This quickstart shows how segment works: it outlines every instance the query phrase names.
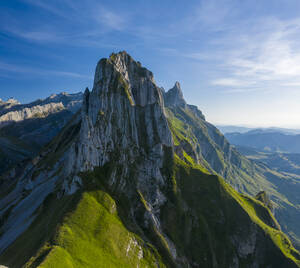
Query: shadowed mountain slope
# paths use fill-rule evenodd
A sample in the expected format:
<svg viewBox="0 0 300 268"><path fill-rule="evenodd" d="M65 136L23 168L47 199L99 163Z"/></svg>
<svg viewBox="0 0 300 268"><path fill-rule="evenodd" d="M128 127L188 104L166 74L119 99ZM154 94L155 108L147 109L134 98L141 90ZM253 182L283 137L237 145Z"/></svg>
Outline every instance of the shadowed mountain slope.
<svg viewBox="0 0 300 268"><path fill-rule="evenodd" d="M14 100L0 103L0 174L17 164L27 159L35 157L44 145L51 141L56 136L66 123L70 120L74 113L80 109L82 101L82 93L74 94L61 93L57 95L53 95L43 100L38 100L28 104L21 104Z"/></svg>
<svg viewBox="0 0 300 268"><path fill-rule="evenodd" d="M216 127L206 121L202 116L201 111L193 109L187 106L173 104L167 106L166 109L170 128L173 134L176 153L182 157L188 158L190 163L200 164L204 168L210 172L220 175L239 192L248 194L254 196L261 191L266 191L274 203L274 212L285 232L290 234L299 249L300 247L299 241L300 235L300 201L299 197L300 187L300 180L298 175L290 174L271 169L263 163L255 162L248 159L239 153L227 140ZM169 96L167 91L164 96Z"/></svg>

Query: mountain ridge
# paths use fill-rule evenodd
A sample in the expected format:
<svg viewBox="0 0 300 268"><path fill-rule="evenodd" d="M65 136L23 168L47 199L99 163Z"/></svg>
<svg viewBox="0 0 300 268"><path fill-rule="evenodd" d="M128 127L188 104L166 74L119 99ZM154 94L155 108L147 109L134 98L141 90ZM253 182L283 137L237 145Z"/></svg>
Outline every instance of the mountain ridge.
<svg viewBox="0 0 300 268"><path fill-rule="evenodd" d="M292 128L276 127L247 127L235 125L219 125L217 124L216 126L224 135L228 133L235 133L233 132L245 133L249 131L255 130L259 130L267 132L280 132L286 134L292 134L290 135L300 134L300 129L296 128Z"/></svg>
<svg viewBox="0 0 300 268"><path fill-rule="evenodd" d="M255 149L267 152L271 152L294 153L300 153L300 134L287 134L280 132L272 131L256 130L252 130L245 133L228 133L224 135L232 144L237 145L255 148Z"/></svg>
<svg viewBox="0 0 300 268"><path fill-rule="evenodd" d="M81 107L82 99L82 93L72 94L63 93L52 95L45 99L40 99L27 104L21 104L16 101L10 101L1 106L0 103L0 174L17 164L18 164L27 159L35 157L43 145L47 144L62 128L71 118L74 113Z"/></svg>
<svg viewBox="0 0 300 268"><path fill-rule="evenodd" d="M210 267L252 267L267 266L298 267L300 257L286 236L282 233L276 220L267 206L252 197L239 194L213 171L226 172L222 161L214 162L213 158L220 153L211 142L215 140L228 155L228 159L240 165L238 155L221 134L210 124L204 121L200 111L193 106L164 106L163 93L154 81L153 74L123 51L101 60L97 64L93 89L84 93L82 110L76 113L62 130L42 151L40 155L18 174L9 174L1 180L1 193L0 212L1 218L0 261L13 267L19 267L24 264L28 267L90 267L110 265L117 267L197 267L201 266ZM199 138L204 139L200 147L196 143ZM192 129L191 121L196 126Z"/></svg>

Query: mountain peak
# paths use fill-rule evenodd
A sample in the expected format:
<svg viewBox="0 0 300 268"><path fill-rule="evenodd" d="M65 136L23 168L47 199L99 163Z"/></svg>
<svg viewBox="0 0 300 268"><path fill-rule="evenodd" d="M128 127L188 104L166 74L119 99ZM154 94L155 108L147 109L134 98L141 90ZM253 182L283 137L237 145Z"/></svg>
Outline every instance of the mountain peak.
<svg viewBox="0 0 300 268"><path fill-rule="evenodd" d="M156 85L151 71L142 66L140 62L136 61L128 54L124 51L117 53L112 53L109 58L103 58L98 62L95 73L94 84L95 91L104 90L111 92L118 90L126 94L132 106L133 105L137 105L144 106L148 104L158 103L162 103L162 94ZM115 84L108 88L104 84L109 80L114 80ZM101 95L103 93L97 92Z"/></svg>
<svg viewBox="0 0 300 268"><path fill-rule="evenodd" d="M6 102L6 103L11 104L20 104L20 102L14 98L12 97L13 98L9 98Z"/></svg>
<svg viewBox="0 0 300 268"><path fill-rule="evenodd" d="M160 151L165 146L172 147L172 139L163 110L163 99L161 91L156 85L154 81L152 72L143 67L129 55L123 51L116 54L111 54L109 58L104 58L99 61L96 68L93 88L91 92L87 91L85 92L82 110L83 122L81 127L82 137L81 143L90 146L94 156L98 156L77 167L87 169L91 166L98 166L108 162L111 157L110 153L117 147L119 152L131 150L141 150L145 154L155 150L163 155ZM89 150L83 152L79 156L84 159L89 159ZM95 136L95 140L100 141L99 146L95 146L95 141L91 142L91 135ZM106 124L101 124L98 122L106 122ZM147 122L149 127L146 127L145 122Z"/></svg>
<svg viewBox="0 0 300 268"><path fill-rule="evenodd" d="M165 93L165 102L166 106L179 106L185 108L186 108L187 104L185 100L184 99L180 84L178 81L176 81L174 87L169 90L169 91Z"/></svg>
<svg viewBox="0 0 300 268"><path fill-rule="evenodd" d="M118 53L112 53L109 58L108 61L110 61L114 66L117 70L119 72L124 76L126 80L129 80L134 76L136 80L140 77L144 77L148 78L153 82L154 82L153 75L153 73L144 67L142 65L139 61L135 61L126 51L122 51ZM128 76L131 75L131 77Z"/></svg>
<svg viewBox="0 0 300 268"><path fill-rule="evenodd" d="M176 89L180 92L181 92L182 95L181 87L180 83L177 81L176 80L174 87L172 87Z"/></svg>

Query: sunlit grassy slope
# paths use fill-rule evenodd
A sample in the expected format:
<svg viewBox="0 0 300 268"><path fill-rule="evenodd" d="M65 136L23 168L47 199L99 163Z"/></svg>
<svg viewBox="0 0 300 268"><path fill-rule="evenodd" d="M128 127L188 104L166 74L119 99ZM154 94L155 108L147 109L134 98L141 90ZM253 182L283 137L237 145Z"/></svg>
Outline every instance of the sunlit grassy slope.
<svg viewBox="0 0 300 268"><path fill-rule="evenodd" d="M178 256L185 256L206 267L211 267L223 265L230 265L232 259L237 253L236 245L246 243L253 234L255 238L254 245L258 251L264 252L264 262L267 266L278 262L283 267L296 267L296 262L299 266L299 255L285 235L278 229L278 225L270 211L263 203L252 198L238 193L221 178L214 175L210 175L201 166L188 164L189 158L184 161L175 155L175 162L171 164L173 177L169 182L174 186L167 192L168 199L161 212L161 223L163 232L173 241L176 246ZM173 267L165 257L165 252L169 250L163 236L158 235L159 239L155 239L146 232L141 237L139 228L144 229L142 220L135 223L137 227L128 229L129 215L120 217L119 212L122 206L128 206L128 211L135 209L129 206L137 202L147 209L147 201L141 198L122 205L122 198L116 202L112 196L116 196L116 192L109 194L103 190L99 190L99 184L91 191L92 186L88 181L88 186L74 210L68 213L58 228L53 240L49 240L27 264L27 267L156 267L159 262L160 267ZM240 267L247 267L258 256L251 254L240 259ZM105 171L98 169L85 179L102 179ZM141 195L137 193L137 197Z"/></svg>
<svg viewBox="0 0 300 268"><path fill-rule="evenodd" d="M192 111L187 108L177 107L172 106L165 109L170 127L174 138L175 150L182 159L187 154L191 157L188 161L189 163L196 162L214 174L220 175L232 186L241 193L245 193L254 196L261 191L265 191L270 197L276 210L276 216L280 223L284 232L288 233L293 240L294 244L300 249L300 227L299 223L300 219L300 208L299 189L300 181L297 175L285 173L281 173L271 169L266 165L262 163L253 162L240 154L232 147L221 133L212 125L197 116Z"/></svg>
<svg viewBox="0 0 300 268"><path fill-rule="evenodd" d="M57 234L53 245L46 245L41 250L39 254L50 248L48 255L39 266L44 268L57 267L130 267L155 267L156 263L160 263L161 267L164 267L156 250L149 246L136 235L128 231L119 218L117 212L116 203L109 195L100 190L89 192L85 192L82 197L75 211L66 217Z"/></svg>

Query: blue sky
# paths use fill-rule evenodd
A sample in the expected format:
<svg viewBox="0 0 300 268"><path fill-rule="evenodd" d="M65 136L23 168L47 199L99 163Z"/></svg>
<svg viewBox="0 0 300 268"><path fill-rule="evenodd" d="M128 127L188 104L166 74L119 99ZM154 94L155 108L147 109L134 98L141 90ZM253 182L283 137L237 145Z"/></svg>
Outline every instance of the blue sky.
<svg viewBox="0 0 300 268"><path fill-rule="evenodd" d="M158 85L168 89L178 80L181 84L186 99L189 103L197 105L204 113L209 121L216 124L238 124L256 126L300 127L300 1L296 0L228 0L179 1L173 0L155 1L143 1L49 0L0 0L0 98L5 99L13 96L22 102L27 102L63 91L72 92L82 91L87 86L91 89L96 62L101 58L109 56L110 53L125 50L153 72Z"/></svg>

